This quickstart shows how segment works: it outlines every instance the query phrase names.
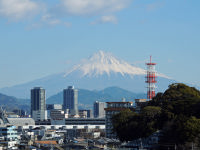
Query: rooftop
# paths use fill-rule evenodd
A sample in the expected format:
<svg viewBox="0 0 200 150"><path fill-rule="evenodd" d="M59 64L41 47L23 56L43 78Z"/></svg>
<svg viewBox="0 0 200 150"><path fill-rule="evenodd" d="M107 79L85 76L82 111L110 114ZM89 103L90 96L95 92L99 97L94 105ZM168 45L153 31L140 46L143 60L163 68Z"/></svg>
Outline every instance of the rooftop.
<svg viewBox="0 0 200 150"><path fill-rule="evenodd" d="M132 104L134 102L106 102L107 104L118 103L123 104L127 103L131 103Z"/></svg>
<svg viewBox="0 0 200 150"><path fill-rule="evenodd" d="M50 144L54 145L57 145L58 144L57 141L50 140L48 141L35 141L35 143L42 144L47 144L52 145Z"/></svg>

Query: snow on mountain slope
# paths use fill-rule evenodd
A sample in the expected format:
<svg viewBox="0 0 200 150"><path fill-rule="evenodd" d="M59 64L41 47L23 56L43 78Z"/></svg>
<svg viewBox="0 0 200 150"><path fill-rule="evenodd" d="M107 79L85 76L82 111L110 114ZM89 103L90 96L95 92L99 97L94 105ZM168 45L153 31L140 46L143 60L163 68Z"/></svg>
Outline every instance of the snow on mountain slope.
<svg viewBox="0 0 200 150"><path fill-rule="evenodd" d="M20 98L30 98L30 91L33 87L40 86L46 89L47 98L48 97L57 93L68 87L69 85L73 85L77 88L87 89L92 90L101 90L108 87L115 86L137 93L146 93L146 89L145 78L146 71L141 68L133 66L126 62L115 57L110 53L99 51L87 59L82 60L81 62L74 66L69 71L56 74L50 75L46 77L35 80L22 84L17 85L10 87L0 89L0 92L5 94L14 96ZM158 87L157 91L162 91L166 89L170 83L175 81L168 78L164 75L158 73Z"/></svg>
<svg viewBox="0 0 200 150"><path fill-rule="evenodd" d="M65 73L64 77L66 77L74 72L80 72L81 76L81 77L86 76L93 77L97 77L102 75L105 74L109 76L113 73L115 74L118 73L122 75L123 76L126 74L132 77L135 75L144 75L146 74L146 70L143 69L138 67L133 66L126 62L115 57L110 53L102 51L100 51L92 55L89 59L85 59L81 61L78 65L76 65L70 70ZM167 76L160 73L158 73L158 76L166 78L168 78Z"/></svg>
<svg viewBox="0 0 200 150"><path fill-rule="evenodd" d="M120 74L123 76L127 74L128 75L132 77L135 75L144 75L146 74L146 70L143 69L138 67L133 66L126 62L122 60L118 59L112 55L113 54L106 52L100 51L92 55L89 59L85 59L81 61L78 65L76 65L63 76L66 77L74 72L80 72L81 76L97 77L102 75L105 74L109 76L114 73L115 74L119 73ZM162 74L158 74L158 76L166 77L168 77Z"/></svg>
<svg viewBox="0 0 200 150"><path fill-rule="evenodd" d="M145 74L145 70L140 68L131 66L131 65L124 61L120 60L116 58L110 53L106 53L102 51L100 51L96 53L88 59L82 60L82 62L78 65L74 66L72 70L71 70L65 74L65 77L71 73L77 70L81 71L82 72L82 76L96 76L96 77L101 75L106 74L110 77L110 73L120 73L123 77L125 74L134 75L143 75Z"/></svg>

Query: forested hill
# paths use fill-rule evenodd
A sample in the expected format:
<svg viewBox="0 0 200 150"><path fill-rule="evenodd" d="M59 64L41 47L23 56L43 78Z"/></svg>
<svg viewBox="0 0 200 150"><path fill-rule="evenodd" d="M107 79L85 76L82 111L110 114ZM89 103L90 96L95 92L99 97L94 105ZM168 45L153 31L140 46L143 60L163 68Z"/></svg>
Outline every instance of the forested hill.
<svg viewBox="0 0 200 150"><path fill-rule="evenodd" d="M157 131L161 131L162 135L159 142L160 149L165 148L161 146L168 145L177 145L178 149L186 149L190 147L191 143L197 146L200 145L200 91L194 88L181 83L177 83L169 86L169 88L163 93L158 93L152 100L148 102L147 106L143 107L140 113L136 113L129 110L122 112L118 114L113 117L114 130L122 141L126 141L135 140L139 138L144 138L149 136L153 133ZM133 132L135 134L129 134Z"/></svg>

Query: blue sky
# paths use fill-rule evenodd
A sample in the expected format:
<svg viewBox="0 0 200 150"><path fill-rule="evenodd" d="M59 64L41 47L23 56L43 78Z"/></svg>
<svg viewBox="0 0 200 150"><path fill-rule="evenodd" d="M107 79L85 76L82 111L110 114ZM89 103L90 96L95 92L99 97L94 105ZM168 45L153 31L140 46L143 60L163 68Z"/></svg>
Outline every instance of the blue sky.
<svg viewBox="0 0 200 150"><path fill-rule="evenodd" d="M157 70L162 73L167 75L178 81L200 85L199 77L200 73L199 65L200 63L200 12L199 8L200 4L199 0L126 0L51 0L50 2L45 0L0 0L0 72L0 87L6 87L40 78L48 75L65 71L71 66L82 58L86 58L98 50L102 50L110 52L116 56L140 67L145 68L144 62L152 55L154 60L157 64Z"/></svg>

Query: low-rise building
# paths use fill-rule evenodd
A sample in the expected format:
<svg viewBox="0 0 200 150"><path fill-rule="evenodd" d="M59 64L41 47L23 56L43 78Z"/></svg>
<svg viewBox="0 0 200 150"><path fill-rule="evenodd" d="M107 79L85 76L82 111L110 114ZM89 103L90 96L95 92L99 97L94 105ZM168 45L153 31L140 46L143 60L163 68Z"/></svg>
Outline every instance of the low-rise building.
<svg viewBox="0 0 200 150"><path fill-rule="evenodd" d="M105 125L105 118L69 118L65 119L65 125L97 125L95 126L101 125Z"/></svg>
<svg viewBox="0 0 200 150"><path fill-rule="evenodd" d="M6 125L8 126L0 127L0 135L4 137L4 140L9 141L17 141L19 137L17 133L16 127L11 125Z"/></svg>
<svg viewBox="0 0 200 150"><path fill-rule="evenodd" d="M79 114L80 118L93 118L93 113L91 109L82 109L84 110L79 110Z"/></svg>
<svg viewBox="0 0 200 150"><path fill-rule="evenodd" d="M79 114L80 118L87 118L87 111L85 110L79 110Z"/></svg>
<svg viewBox="0 0 200 150"><path fill-rule="evenodd" d="M141 107L143 107L147 105L147 99L135 99L135 106L136 112L138 112L139 114Z"/></svg>
<svg viewBox="0 0 200 150"><path fill-rule="evenodd" d="M33 118L7 118L10 124L14 125L15 126L22 126L31 125L35 125L35 122Z"/></svg>
<svg viewBox="0 0 200 150"><path fill-rule="evenodd" d="M50 119L50 114L51 110L56 110L54 109L58 110L62 110L62 105L60 104L46 104L47 114L47 118Z"/></svg>
<svg viewBox="0 0 200 150"><path fill-rule="evenodd" d="M66 113L62 110L57 110L55 109L50 111L51 125L65 125L65 118L68 118L68 114L64 114Z"/></svg>

